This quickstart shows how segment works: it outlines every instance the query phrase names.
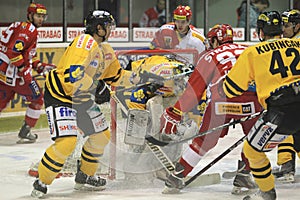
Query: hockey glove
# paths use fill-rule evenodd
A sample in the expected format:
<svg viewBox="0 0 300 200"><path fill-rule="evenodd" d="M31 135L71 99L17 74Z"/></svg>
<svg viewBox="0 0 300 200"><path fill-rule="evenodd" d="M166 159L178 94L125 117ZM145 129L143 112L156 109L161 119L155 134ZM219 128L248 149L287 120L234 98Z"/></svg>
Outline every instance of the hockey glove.
<svg viewBox="0 0 300 200"><path fill-rule="evenodd" d="M160 128L160 132L163 134L171 135L172 134L176 134L177 132L177 127L179 124L182 118L181 111L177 109L172 107L168 107L164 112L161 117L160 120L161 121Z"/></svg>
<svg viewBox="0 0 300 200"><path fill-rule="evenodd" d="M56 66L52 64L43 63L39 63L36 70L37 72L38 73L44 76L45 78L46 76L49 72L50 71L55 68L56 68Z"/></svg>
<svg viewBox="0 0 300 200"><path fill-rule="evenodd" d="M106 86L104 81L103 80L99 80L96 90L95 95L95 102L98 104L102 104L106 102L109 102L110 100L110 92L108 88Z"/></svg>
<svg viewBox="0 0 300 200"><path fill-rule="evenodd" d="M20 78L21 79L20 81L20 85L28 84L31 83L32 79L31 69L30 67L20 66L19 68L18 66L18 70L17 74Z"/></svg>

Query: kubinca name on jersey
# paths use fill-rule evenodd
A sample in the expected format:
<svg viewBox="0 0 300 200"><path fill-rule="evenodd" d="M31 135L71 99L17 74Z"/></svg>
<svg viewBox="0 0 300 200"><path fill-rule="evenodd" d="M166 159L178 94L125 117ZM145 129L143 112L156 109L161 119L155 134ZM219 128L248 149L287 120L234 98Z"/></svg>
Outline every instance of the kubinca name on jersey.
<svg viewBox="0 0 300 200"><path fill-rule="evenodd" d="M262 45L257 46L256 49L259 55L260 54L265 53L271 51L277 50L285 48L294 47L299 48L300 46L300 41L292 40L280 40L272 42L269 43L265 43Z"/></svg>

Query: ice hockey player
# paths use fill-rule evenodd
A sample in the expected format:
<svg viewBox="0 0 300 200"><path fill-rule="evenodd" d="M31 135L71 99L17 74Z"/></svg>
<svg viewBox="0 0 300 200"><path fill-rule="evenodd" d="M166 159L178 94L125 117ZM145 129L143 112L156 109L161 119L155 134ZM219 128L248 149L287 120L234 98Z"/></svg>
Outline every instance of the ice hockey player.
<svg viewBox="0 0 300 200"><path fill-rule="evenodd" d="M9 102L13 99L15 94L21 95L29 103L26 112L24 122L18 134L20 140L16 143L34 143L39 135L31 134L31 129L35 126L40 116L43 103L43 93L35 78L31 75L33 70L40 74L45 74L56 66L41 62L37 57L36 53L38 32L37 28L41 27L43 23L47 18L47 10L44 5L36 3L31 3L27 9L27 22L14 22L5 30L4 30L0 40L0 85L1 89L0 96L0 112L5 109Z"/></svg>
<svg viewBox="0 0 300 200"><path fill-rule="evenodd" d="M253 114L262 110L260 104L258 103L256 93L249 84L249 90L243 96L232 99L227 99L222 90L222 84L224 79L240 55L247 47L233 42L233 31L231 26L227 24L217 24L208 32L207 37L212 48L211 50L204 54L197 64L195 69L188 82L187 87L174 106L167 108L161 117L161 133L169 136L176 135L177 131L178 125L182 119L183 114L189 111L192 107L198 103L205 90L207 95L207 107L205 111L202 124L199 131L202 132L229 122L232 119L238 119L246 115ZM166 187L163 193L177 193L185 186L183 178L187 176L200 161L203 156L217 144L219 138L228 134L228 127L220 131L216 131L210 134L193 139L192 143L188 146L175 166L175 171L170 175L165 183ZM234 181L234 188L232 193L239 194L242 188L246 188L251 190L256 187L250 174L250 169L247 161L242 152L242 160L238 164L239 169ZM253 119L241 124L245 135L248 134L256 119Z"/></svg>
<svg viewBox="0 0 300 200"><path fill-rule="evenodd" d="M275 168L273 173L277 178L280 181L284 183L290 183L295 181L295 172L296 152L300 157L300 139L298 134L294 134L289 136L281 143L278 146L277 155L278 153L277 164L280 166L278 171ZM300 38L300 11L295 9L291 9L284 11L281 15L283 23L283 37L287 38L298 39Z"/></svg>
<svg viewBox="0 0 300 200"><path fill-rule="evenodd" d="M150 45L150 49L189 49L187 48L197 49L199 53L203 52L206 48L205 44L207 43L204 36L194 27L191 23L192 12L189 6L185 6L179 5L173 12L173 18L174 22L167 23L160 27L160 29L156 32L153 40Z"/></svg>
<svg viewBox="0 0 300 200"><path fill-rule="evenodd" d="M256 199L271 200L276 200L276 195L275 184L270 161L266 153L277 147L288 135L295 134L299 134L300 128L299 120L300 114L300 107L299 84L300 76L298 71L300 67L298 56L299 52L300 43L298 39L281 38L282 32L282 19L280 15L276 10L262 13L258 18L257 23L258 36L262 42L247 48L242 54L226 77L223 86L224 91L227 97L231 98L241 95L248 87L249 82L255 81L258 98L261 105L267 110L255 124L249 133L247 139L243 145L243 150L249 161L252 175L260 190L253 195L246 196L244 200Z"/></svg>
<svg viewBox="0 0 300 200"><path fill-rule="evenodd" d="M45 83L45 103L46 113L48 118L51 137L54 142L46 150L38 166L38 177L33 184L33 190L31 194L34 197L43 197L47 192L47 185L51 184L62 168L67 157L72 153L75 148L76 144L78 129L82 131L87 139L82 148L80 161L78 165L78 170L75 177L75 189L83 189L86 187L91 187L95 190L103 190L106 184L106 179L94 175L99 167L99 162L106 146L110 139L110 133L108 124L102 112L94 101L95 90L100 80L110 85L118 84L125 71L121 67L110 44L106 42L112 30L115 26L115 22L113 17L109 12L101 10L96 10L89 13L85 20L85 33L76 37L66 50L57 66L57 69L52 71L47 75Z"/></svg>

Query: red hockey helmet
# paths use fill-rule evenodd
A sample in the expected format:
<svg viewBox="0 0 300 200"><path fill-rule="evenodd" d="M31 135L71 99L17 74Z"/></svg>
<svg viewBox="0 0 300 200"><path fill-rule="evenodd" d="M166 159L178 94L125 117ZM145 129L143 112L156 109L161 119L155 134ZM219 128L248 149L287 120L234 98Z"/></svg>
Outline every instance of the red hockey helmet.
<svg viewBox="0 0 300 200"><path fill-rule="evenodd" d="M27 9L27 16L28 18L29 14L33 13L38 14L42 14L46 16L47 16L47 10L45 6L41 4L35 3L31 3Z"/></svg>
<svg viewBox="0 0 300 200"><path fill-rule="evenodd" d="M173 19L176 20L185 20L189 21L191 19L192 13L192 12L189 6L185 6L179 5L173 12Z"/></svg>
<svg viewBox="0 0 300 200"><path fill-rule="evenodd" d="M214 26L213 26L211 30L207 33L207 37L211 45L213 37L214 38L216 38L219 44L222 44L228 42L233 42L233 31L232 27L228 24L218 24Z"/></svg>

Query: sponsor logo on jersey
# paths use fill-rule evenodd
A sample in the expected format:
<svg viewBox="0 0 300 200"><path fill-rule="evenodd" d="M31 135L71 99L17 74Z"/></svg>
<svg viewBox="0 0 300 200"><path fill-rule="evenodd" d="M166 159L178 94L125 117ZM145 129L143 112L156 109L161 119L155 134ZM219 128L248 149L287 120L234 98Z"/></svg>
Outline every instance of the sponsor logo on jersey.
<svg viewBox="0 0 300 200"><path fill-rule="evenodd" d="M22 22L21 27L23 29L25 29L27 26L27 22Z"/></svg>
<svg viewBox="0 0 300 200"><path fill-rule="evenodd" d="M60 131L66 131L77 130L78 129L77 126L73 125L60 125L59 128Z"/></svg>
<svg viewBox="0 0 300 200"><path fill-rule="evenodd" d="M84 74L84 67L80 65L71 65L70 68L70 82L73 83L83 78Z"/></svg>
<svg viewBox="0 0 300 200"><path fill-rule="evenodd" d="M24 42L20 40L17 40L15 43L13 50L13 51L18 52L22 51L24 48Z"/></svg>
<svg viewBox="0 0 300 200"><path fill-rule="evenodd" d="M19 34L19 37L22 37L26 39L24 40L28 40L29 38L30 37L26 34L23 33Z"/></svg>
<svg viewBox="0 0 300 200"><path fill-rule="evenodd" d="M85 48L88 50L90 50L92 47L95 40L93 38L89 38Z"/></svg>
<svg viewBox="0 0 300 200"><path fill-rule="evenodd" d="M41 95L39 87L36 82L36 81L33 80L29 85L30 88L32 92L34 100L35 99L36 99ZM29 73L28 71L27 73Z"/></svg>
<svg viewBox="0 0 300 200"><path fill-rule="evenodd" d="M112 58L112 53L108 53L106 54L105 55L105 59L107 60L111 60Z"/></svg>
<svg viewBox="0 0 300 200"><path fill-rule="evenodd" d="M96 68L98 65L98 61L96 60L92 60L89 65L94 68Z"/></svg>
<svg viewBox="0 0 300 200"><path fill-rule="evenodd" d="M216 114L219 115L227 114L238 115L245 115L254 114L254 104L253 102L245 103L227 102L216 102L215 105Z"/></svg>
<svg viewBox="0 0 300 200"><path fill-rule="evenodd" d="M60 107L59 110L60 117L76 117L76 111L67 107Z"/></svg>
<svg viewBox="0 0 300 200"><path fill-rule="evenodd" d="M81 48L85 37L84 33L83 35L81 35L77 42L76 46L77 48Z"/></svg>
<svg viewBox="0 0 300 200"><path fill-rule="evenodd" d="M262 135L258 141L257 144L262 147L266 142L272 135L271 135L274 131L275 130L271 127L267 125L264 125L262 128L263 135L262 133Z"/></svg>

